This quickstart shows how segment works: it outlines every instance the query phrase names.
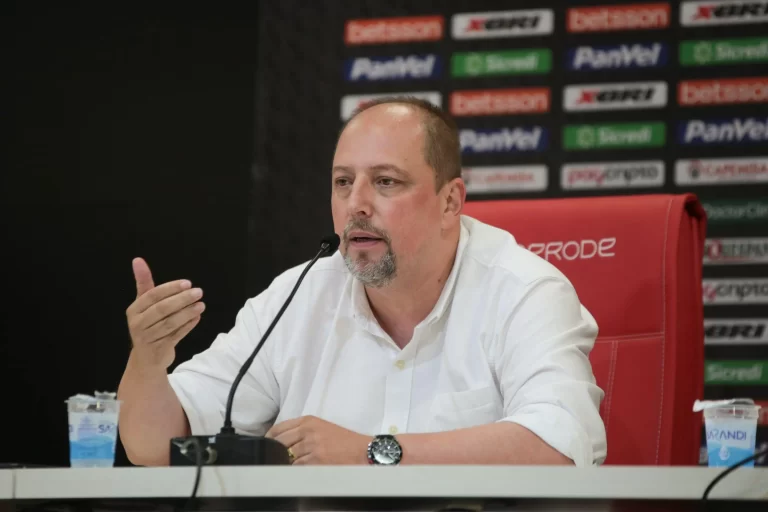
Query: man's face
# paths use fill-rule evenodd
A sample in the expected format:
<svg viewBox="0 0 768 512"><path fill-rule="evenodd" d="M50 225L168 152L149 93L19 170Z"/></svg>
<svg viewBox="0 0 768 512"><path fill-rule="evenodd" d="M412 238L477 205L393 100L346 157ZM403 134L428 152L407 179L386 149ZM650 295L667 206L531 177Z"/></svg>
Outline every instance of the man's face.
<svg viewBox="0 0 768 512"><path fill-rule="evenodd" d="M386 285L398 274L410 275L434 261L435 253L430 254L430 247L440 236L442 226L441 201L435 190L434 170L423 160L424 134L419 113L411 107L395 104L377 105L362 113L349 124L340 137L334 157L332 175L332 212L335 230L341 237L340 250L351 272L365 284L377 287Z"/></svg>

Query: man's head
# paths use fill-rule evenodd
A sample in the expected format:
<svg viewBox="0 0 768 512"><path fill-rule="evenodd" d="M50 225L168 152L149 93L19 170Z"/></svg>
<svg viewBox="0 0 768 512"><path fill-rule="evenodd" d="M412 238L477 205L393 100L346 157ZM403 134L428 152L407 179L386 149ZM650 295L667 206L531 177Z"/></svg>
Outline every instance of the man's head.
<svg viewBox="0 0 768 512"><path fill-rule="evenodd" d="M444 264L446 258L452 258L458 236L460 213L466 194L461 175L461 159L458 132L454 122L443 111L419 99L394 97L374 101L357 110L342 129L334 157L332 176L332 208L335 231L342 237L341 251L351 272L366 285L377 287L385 286L401 273L411 279Z"/></svg>

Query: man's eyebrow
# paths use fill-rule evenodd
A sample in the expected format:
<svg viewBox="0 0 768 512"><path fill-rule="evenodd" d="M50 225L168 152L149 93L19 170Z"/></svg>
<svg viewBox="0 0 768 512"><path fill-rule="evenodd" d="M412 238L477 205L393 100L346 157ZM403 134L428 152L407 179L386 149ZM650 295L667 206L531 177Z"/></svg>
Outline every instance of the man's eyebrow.
<svg viewBox="0 0 768 512"><path fill-rule="evenodd" d="M401 176L407 176L407 172L397 166L393 164L379 164L368 167L366 170L369 171L388 171L393 172ZM354 168L347 166L341 165L337 165L332 168L332 172L354 172Z"/></svg>

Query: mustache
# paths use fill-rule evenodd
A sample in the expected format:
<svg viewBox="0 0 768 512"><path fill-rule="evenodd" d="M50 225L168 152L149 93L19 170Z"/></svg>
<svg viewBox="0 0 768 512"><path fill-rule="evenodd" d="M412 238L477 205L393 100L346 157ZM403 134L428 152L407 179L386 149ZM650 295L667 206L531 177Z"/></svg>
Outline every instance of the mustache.
<svg viewBox="0 0 768 512"><path fill-rule="evenodd" d="M390 244L391 240L388 234L383 230L378 228L366 219L356 219L349 222L345 228L342 237L345 244L348 244L349 240L349 233L354 230L359 230L368 232L374 234L382 239L388 244Z"/></svg>

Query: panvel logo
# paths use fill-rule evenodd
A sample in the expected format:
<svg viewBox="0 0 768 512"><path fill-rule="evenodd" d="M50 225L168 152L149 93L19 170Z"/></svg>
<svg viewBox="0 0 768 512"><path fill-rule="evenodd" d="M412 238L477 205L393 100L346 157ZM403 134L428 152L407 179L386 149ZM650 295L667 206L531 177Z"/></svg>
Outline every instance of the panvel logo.
<svg viewBox="0 0 768 512"><path fill-rule="evenodd" d="M684 26L703 26L729 24L738 24L759 23L768 21L768 1L716 1L706 0L704 1L691 1L683 2L680 11L680 23Z"/></svg>
<svg viewBox="0 0 768 512"><path fill-rule="evenodd" d="M648 3L646 4L610 5L594 7L572 8L568 10L567 21L568 32L584 32L652 29L659 29L668 27L670 18L670 7L668 3Z"/></svg>
<svg viewBox="0 0 768 512"><path fill-rule="evenodd" d="M520 165L518 166L483 166L463 169L462 174L468 194L508 193L537 192L545 190L548 184L548 168L544 165Z"/></svg>
<svg viewBox="0 0 768 512"><path fill-rule="evenodd" d="M768 238L754 238L735 238L707 239L705 242L703 264L708 265L753 264L763 264L768 263Z"/></svg>
<svg viewBox="0 0 768 512"><path fill-rule="evenodd" d="M751 158L746 156L739 158L707 159L693 159L677 160L675 168L675 180L677 185L715 185L724 183L737 184L747 184L768 182L768 158L762 157Z"/></svg>
<svg viewBox="0 0 768 512"><path fill-rule="evenodd" d="M345 44L352 45L390 43L434 41L440 40L443 36L444 20L443 16L420 16L416 17L405 17L347 20L345 30Z"/></svg>
<svg viewBox="0 0 768 512"><path fill-rule="evenodd" d="M706 305L730 305L753 304L768 304L768 279L743 279L715 278L702 280L703 303Z"/></svg>
<svg viewBox="0 0 768 512"><path fill-rule="evenodd" d="M661 122L644 123L595 124L591 125L568 125L564 127L563 145L565 150L627 149L632 148L662 147L665 142L665 124Z"/></svg>
<svg viewBox="0 0 768 512"><path fill-rule="evenodd" d="M462 154L529 152L544 151L548 145L548 133L546 128L541 126L527 127L503 128L495 130L485 130L461 129L459 135Z"/></svg>
<svg viewBox="0 0 768 512"><path fill-rule="evenodd" d="M417 92L383 93L378 94L356 95L350 95L342 97L341 102L341 121L347 121L357 109L363 107L368 103L382 97L389 96L410 96L427 101L436 106L441 107L442 98L440 93L435 91L421 91Z"/></svg>
<svg viewBox="0 0 768 512"><path fill-rule="evenodd" d="M533 88L523 88L455 91L451 93L450 104L450 113L455 116L473 116L544 113L549 111L550 105L550 89L545 87L535 87Z"/></svg>
<svg viewBox="0 0 768 512"><path fill-rule="evenodd" d="M703 40L683 41L680 45L680 63L684 66L699 66L755 63L768 61L768 38L744 38L740 39Z"/></svg>
<svg viewBox="0 0 768 512"><path fill-rule="evenodd" d="M678 126L678 143L685 145L747 144L764 144L768 142L768 118L744 117L746 118L718 119L696 119L680 122Z"/></svg>
<svg viewBox="0 0 768 512"><path fill-rule="evenodd" d="M729 361L705 361L705 383L712 385L755 385L768 384L768 361L762 360L746 361L734 360Z"/></svg>
<svg viewBox="0 0 768 512"><path fill-rule="evenodd" d="M568 261L585 260L599 258L611 258L617 256L615 251L617 240L615 236L595 240L591 239L560 241L543 242L532 243L527 245L527 249L533 253L549 261Z"/></svg>
<svg viewBox="0 0 768 512"><path fill-rule="evenodd" d="M768 102L768 77L750 77L746 78L681 81L678 85L678 101L680 105L687 106L732 104L747 103L761 103Z"/></svg>
<svg viewBox="0 0 768 512"><path fill-rule="evenodd" d="M768 223L768 196L767 198L718 200L703 200L702 205L706 212L708 224L715 225L728 225L744 223L748 224L755 223Z"/></svg>
<svg viewBox="0 0 768 512"><path fill-rule="evenodd" d="M519 37L552 34L554 25L554 15L552 9L537 9L535 10L523 10L465 13L457 14L452 17L452 34L454 39L475 39Z"/></svg>
<svg viewBox="0 0 768 512"><path fill-rule="evenodd" d="M568 164L563 166L561 172L561 185L564 190L606 189L625 188L658 187L664 184L664 161L628 161L626 162L612 162Z"/></svg>
<svg viewBox="0 0 768 512"><path fill-rule="evenodd" d="M426 54L424 55L414 55L387 57L359 57L345 61L344 76L347 81L377 81L437 78L441 73L441 61L439 56L434 54Z"/></svg>
<svg viewBox="0 0 768 512"><path fill-rule="evenodd" d="M565 86L563 97L564 110L569 111L623 110L632 109L661 108L667 104L667 84L663 82L634 82L628 83L588 84Z"/></svg>
<svg viewBox="0 0 768 512"><path fill-rule="evenodd" d="M768 319L705 319L704 323L705 343L711 345L736 345L759 344L768 344Z"/></svg>
<svg viewBox="0 0 768 512"><path fill-rule="evenodd" d="M552 58L550 49L539 49L511 50L484 52L474 52L454 53L451 59L452 76L461 78L483 76L499 76L548 73L551 69Z"/></svg>
<svg viewBox="0 0 768 512"><path fill-rule="evenodd" d="M567 69L577 71L587 71L646 68L653 68L665 66L668 60L668 47L666 43L655 42L651 43L620 44L607 46L581 46L568 49L566 63Z"/></svg>

